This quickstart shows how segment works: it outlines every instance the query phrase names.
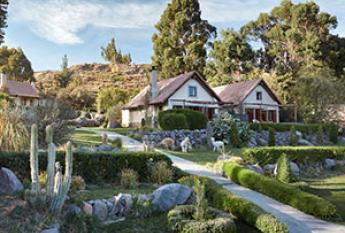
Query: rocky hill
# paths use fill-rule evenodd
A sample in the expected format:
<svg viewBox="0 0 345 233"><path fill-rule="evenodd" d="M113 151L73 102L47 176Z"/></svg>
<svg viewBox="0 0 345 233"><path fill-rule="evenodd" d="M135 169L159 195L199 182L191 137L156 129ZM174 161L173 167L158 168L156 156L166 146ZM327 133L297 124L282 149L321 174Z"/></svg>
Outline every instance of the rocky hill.
<svg viewBox="0 0 345 233"><path fill-rule="evenodd" d="M131 93L135 94L136 93L148 84L147 71L150 65L121 65L114 67L112 67L107 64L83 64L71 66L69 70L71 73L71 78L66 88L61 87L58 79L59 77L60 71L44 71L35 73L36 85L42 96L47 96L56 97L70 95L72 101L79 96L83 96L88 98L88 100L84 107L88 107L95 98L100 89L111 86L127 90ZM73 105L78 106L78 104L72 104Z"/></svg>

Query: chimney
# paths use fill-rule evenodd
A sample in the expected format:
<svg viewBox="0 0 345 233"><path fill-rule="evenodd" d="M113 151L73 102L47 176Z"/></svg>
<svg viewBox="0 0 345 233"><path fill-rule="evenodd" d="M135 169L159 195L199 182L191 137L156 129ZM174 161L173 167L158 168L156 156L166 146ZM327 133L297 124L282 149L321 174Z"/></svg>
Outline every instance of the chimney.
<svg viewBox="0 0 345 233"><path fill-rule="evenodd" d="M155 68L156 67L152 67L150 82L151 92L151 97L152 99L158 96L158 92L157 77L157 72Z"/></svg>
<svg viewBox="0 0 345 233"><path fill-rule="evenodd" d="M7 86L7 75L2 73L0 75L0 89L5 89Z"/></svg>

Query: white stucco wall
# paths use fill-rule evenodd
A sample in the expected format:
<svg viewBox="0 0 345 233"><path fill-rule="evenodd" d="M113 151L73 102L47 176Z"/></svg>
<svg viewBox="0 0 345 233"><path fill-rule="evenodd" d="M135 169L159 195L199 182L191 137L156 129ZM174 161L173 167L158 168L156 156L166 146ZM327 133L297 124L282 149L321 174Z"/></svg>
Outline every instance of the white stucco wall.
<svg viewBox="0 0 345 233"><path fill-rule="evenodd" d="M217 102L217 100L207 92L205 88L197 81L195 79L191 79L188 81L178 90L169 98L168 103L168 109L174 108L172 107L175 106L182 106L183 104L182 102L178 101L173 101L176 100L199 101L208 102ZM197 96L195 97L190 97L189 94L189 86L195 86L197 90ZM203 105L196 103L185 103L185 106L203 106ZM216 107L219 105L215 104L217 105L209 106L210 107Z"/></svg>
<svg viewBox="0 0 345 233"><path fill-rule="evenodd" d="M257 109L259 108L263 110L275 110L277 113L277 119L279 123L279 103L272 98L266 90L265 88L264 88L260 85L258 85L247 97L243 102L244 103L243 107L244 107L243 111L245 111L246 108L252 108ZM257 100L257 92L261 92L262 94L262 100ZM265 105L258 105L256 104L267 104ZM266 106L268 105L273 105L271 106Z"/></svg>

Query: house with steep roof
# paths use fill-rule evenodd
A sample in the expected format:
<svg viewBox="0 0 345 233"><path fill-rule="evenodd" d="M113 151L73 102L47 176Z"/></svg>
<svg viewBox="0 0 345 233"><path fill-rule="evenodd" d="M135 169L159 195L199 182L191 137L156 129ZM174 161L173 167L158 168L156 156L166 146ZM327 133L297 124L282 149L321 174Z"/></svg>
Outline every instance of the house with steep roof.
<svg viewBox="0 0 345 233"><path fill-rule="evenodd" d="M156 125L157 118L160 111L183 108L203 112L210 121L216 113L222 110L232 110L237 114L245 116L248 121L256 121L279 122L279 108L280 102L273 92L264 81L260 79L232 84L215 88L210 87L203 77L199 73L195 71L183 74L173 78L157 81L157 71L151 73L150 85L145 88L128 103L122 109L122 127L136 126L140 125L144 120L146 124Z"/></svg>
<svg viewBox="0 0 345 233"><path fill-rule="evenodd" d="M214 90L220 98L222 102L222 107L225 109L231 109L237 114L245 117L246 120L250 122L256 121L261 122L266 122L279 123L279 106L282 104L278 98L263 79L256 79L254 80L244 81L214 88Z"/></svg>
<svg viewBox="0 0 345 233"><path fill-rule="evenodd" d="M10 98L14 100L15 105L26 106L37 106L39 101L40 96L39 95L34 85L26 82L22 82L10 80L8 80L6 75L1 73L0 78L0 90L6 93Z"/></svg>

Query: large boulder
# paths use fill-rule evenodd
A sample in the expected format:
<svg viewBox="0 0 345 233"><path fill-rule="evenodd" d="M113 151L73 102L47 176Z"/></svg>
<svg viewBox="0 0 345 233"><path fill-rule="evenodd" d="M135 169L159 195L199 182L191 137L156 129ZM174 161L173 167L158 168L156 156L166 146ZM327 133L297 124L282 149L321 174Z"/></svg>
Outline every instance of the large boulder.
<svg viewBox="0 0 345 233"><path fill-rule="evenodd" d="M98 151L112 151L113 150L113 146L112 148L111 146L106 144L101 144L103 145L98 146Z"/></svg>
<svg viewBox="0 0 345 233"><path fill-rule="evenodd" d="M300 174L300 170L299 166L295 163L294 162L290 162L290 164L291 170L294 175L298 177Z"/></svg>
<svg viewBox="0 0 345 233"><path fill-rule="evenodd" d="M23 185L19 179L17 177L10 169L2 167L0 170L0 194L10 194L21 191L24 189Z"/></svg>
<svg viewBox="0 0 345 233"><path fill-rule="evenodd" d="M268 164L264 166L264 171L269 174L274 174L274 169L275 171L276 164Z"/></svg>
<svg viewBox="0 0 345 233"><path fill-rule="evenodd" d="M193 192L192 189L184 185L178 184L168 184L162 186L153 192L153 200L152 202L155 207L159 210L165 212L172 209L173 208L177 205L183 205L187 203L191 197Z"/></svg>
<svg viewBox="0 0 345 233"><path fill-rule="evenodd" d="M79 127L98 127L100 126L100 122L96 120L87 118L83 116L81 116L69 122L75 125Z"/></svg>
<svg viewBox="0 0 345 233"><path fill-rule="evenodd" d="M97 219L101 221L105 221L107 219L108 215L108 209L106 203L100 200L96 200L91 202L92 208L92 213Z"/></svg>

